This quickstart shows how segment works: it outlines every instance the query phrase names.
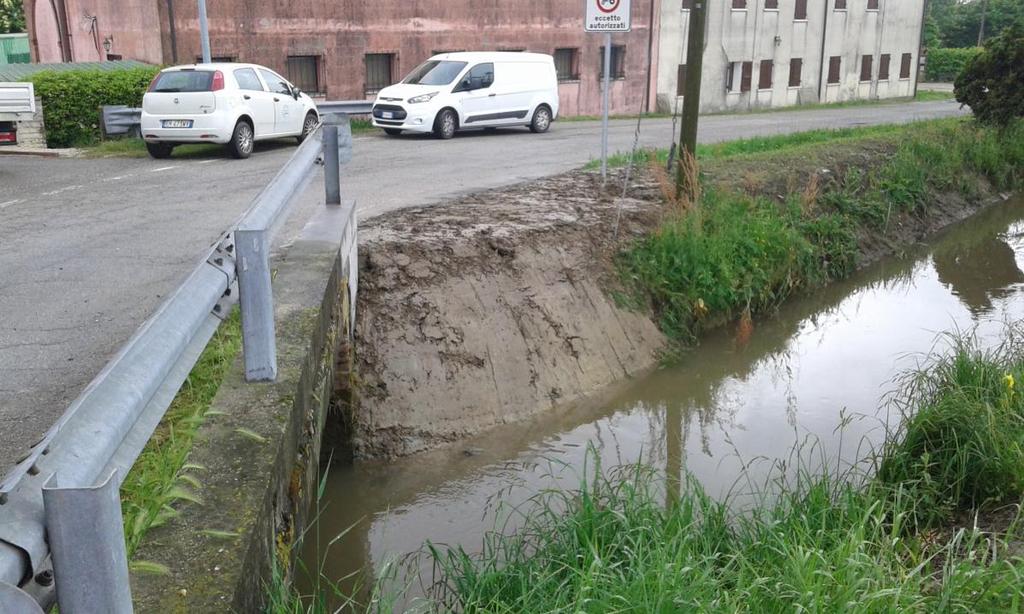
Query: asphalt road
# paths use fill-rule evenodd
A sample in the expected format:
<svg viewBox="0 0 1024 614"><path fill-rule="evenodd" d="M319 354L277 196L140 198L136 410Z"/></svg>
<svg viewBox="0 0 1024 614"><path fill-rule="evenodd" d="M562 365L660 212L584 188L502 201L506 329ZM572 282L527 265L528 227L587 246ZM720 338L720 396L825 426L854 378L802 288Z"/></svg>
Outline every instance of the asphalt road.
<svg viewBox="0 0 1024 614"><path fill-rule="evenodd" d="M283 142L260 147L250 160L238 161L220 155L204 159L52 159L0 156L0 474L44 432L133 332L193 267L201 251L234 221L293 151L294 145ZM544 136L517 129L486 133L467 133L447 142L416 136L389 138L376 133L355 138L355 158L343 171L343 192L357 201L361 219L402 207L435 203L463 193L515 183L577 168L600 154L599 122L558 122ZM836 128L951 116L961 112L954 102L928 102L702 117L700 141L709 142L822 128ZM314 181L281 237L286 241L321 202L320 181ZM644 120L640 145L667 147L672 131L672 120ZM632 146L636 121L613 121L610 133L610 151L626 151Z"/></svg>

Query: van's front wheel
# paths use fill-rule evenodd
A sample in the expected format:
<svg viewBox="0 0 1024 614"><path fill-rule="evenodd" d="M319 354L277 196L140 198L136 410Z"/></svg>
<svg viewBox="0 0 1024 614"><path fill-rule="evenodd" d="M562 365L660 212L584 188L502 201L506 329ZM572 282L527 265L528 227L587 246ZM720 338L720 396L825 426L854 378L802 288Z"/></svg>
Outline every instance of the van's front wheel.
<svg viewBox="0 0 1024 614"><path fill-rule="evenodd" d="M529 127L532 132L537 133L542 133L547 131L550 126L552 118L551 110L547 106L541 105L535 111Z"/></svg>
<svg viewBox="0 0 1024 614"><path fill-rule="evenodd" d="M458 118L454 110L450 109L443 109L436 117L434 125L434 133L437 138L444 139L449 139L453 138L457 129Z"/></svg>

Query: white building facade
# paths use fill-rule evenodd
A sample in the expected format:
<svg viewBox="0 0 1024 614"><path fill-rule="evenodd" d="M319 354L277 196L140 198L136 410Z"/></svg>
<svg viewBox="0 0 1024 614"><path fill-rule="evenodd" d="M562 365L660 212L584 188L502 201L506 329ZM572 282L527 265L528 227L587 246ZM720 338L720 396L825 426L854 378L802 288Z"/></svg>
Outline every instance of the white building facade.
<svg viewBox="0 0 1024 614"><path fill-rule="evenodd" d="M701 112L760 109L810 103L905 97L915 94L925 0L702 0L707 2L707 27L701 90ZM686 52L691 0L662 0L658 46L657 111L672 112L681 109L686 73Z"/></svg>

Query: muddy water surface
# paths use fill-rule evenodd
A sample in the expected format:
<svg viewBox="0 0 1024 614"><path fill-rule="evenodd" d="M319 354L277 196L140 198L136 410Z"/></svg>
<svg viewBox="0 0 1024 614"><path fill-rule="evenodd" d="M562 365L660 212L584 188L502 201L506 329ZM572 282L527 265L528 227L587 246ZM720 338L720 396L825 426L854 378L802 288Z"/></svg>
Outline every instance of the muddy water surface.
<svg viewBox="0 0 1024 614"><path fill-rule="evenodd" d="M577 407L526 423L503 427L452 449L422 454L391 463L362 463L331 468L316 537L307 541L307 565L321 561L327 578L342 578L360 569L377 571L429 541L478 549L484 533L509 514L502 506L518 504L542 488L577 485L589 447L593 446L606 465L643 460L677 475L689 470L714 496L735 495L749 485L738 478L746 464L754 481L774 460L790 458L793 448L813 440L815 456L841 465L855 462L883 437L886 422L897 418L886 402L896 375L915 366L943 332L976 329L982 344L998 344L1006 323L1024 317L1024 200L1000 204L944 233L928 245L916 246L903 258L883 262L809 296L789 301L777 314L758 320L749 335L726 329L712 334L677 364L613 389L596 405ZM347 530L329 549L326 544Z"/></svg>

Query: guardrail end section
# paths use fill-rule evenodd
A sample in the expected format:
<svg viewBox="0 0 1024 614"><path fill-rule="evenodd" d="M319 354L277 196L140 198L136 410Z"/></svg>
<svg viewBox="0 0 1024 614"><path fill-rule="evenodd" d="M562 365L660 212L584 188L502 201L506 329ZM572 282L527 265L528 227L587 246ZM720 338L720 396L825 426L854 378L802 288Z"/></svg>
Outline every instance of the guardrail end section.
<svg viewBox="0 0 1024 614"><path fill-rule="evenodd" d="M52 555L58 602L62 614L90 614L101 612L112 614L129 614L133 612L119 493L116 469L98 486L79 488L62 488L58 486L59 475L52 476L42 488L47 529Z"/></svg>
<svg viewBox="0 0 1024 614"><path fill-rule="evenodd" d="M0 582L0 612L14 614L44 614L43 610L33 597L18 588L6 583Z"/></svg>

